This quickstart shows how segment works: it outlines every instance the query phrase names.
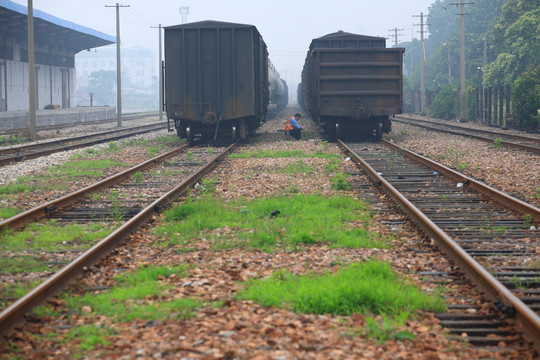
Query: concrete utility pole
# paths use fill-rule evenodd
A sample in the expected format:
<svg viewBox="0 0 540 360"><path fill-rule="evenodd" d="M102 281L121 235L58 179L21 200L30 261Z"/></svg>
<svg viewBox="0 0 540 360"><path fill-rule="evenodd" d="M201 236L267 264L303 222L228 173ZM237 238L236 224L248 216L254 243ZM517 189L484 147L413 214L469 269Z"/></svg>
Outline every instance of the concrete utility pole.
<svg viewBox="0 0 540 360"><path fill-rule="evenodd" d="M443 46L446 47L447 51L447 53L448 61L447 59L448 65L448 79L450 85L452 80L451 69L451 58L450 47L448 43L444 43Z"/></svg>
<svg viewBox="0 0 540 360"><path fill-rule="evenodd" d="M460 6L460 12L455 15L460 15L461 38L460 41L461 45L460 66L460 119L464 120L466 116L466 96L465 73L465 37L464 16L466 15L464 11L464 5L473 4L475 3L465 3L464 0L461 0L460 3L452 3L448 5Z"/></svg>
<svg viewBox="0 0 540 360"><path fill-rule="evenodd" d="M393 35L389 35L394 37L394 42L396 49L398 46L398 38L399 36L403 36L403 34L398 34L398 31L402 31L405 29L398 29L397 27L393 29L389 29L388 31L393 31L394 33Z"/></svg>
<svg viewBox="0 0 540 360"><path fill-rule="evenodd" d="M160 23L158 27L150 27L153 28L157 28L159 31L159 35L158 39L159 43L159 59L158 63L159 79L159 120L163 119L163 81L162 60L162 41L161 37L162 31L161 32L162 27Z"/></svg>
<svg viewBox="0 0 540 360"><path fill-rule="evenodd" d="M424 33L428 31L424 31L424 25L428 25L424 23L424 16L422 11L420 15L413 15L413 17L420 17L420 24L412 24L415 26L420 26L420 38L421 72L421 88L420 92L421 102L421 113L425 113L425 89L424 66L424 60L425 56L424 43Z"/></svg>
<svg viewBox="0 0 540 360"><path fill-rule="evenodd" d="M28 0L28 17L27 15L28 23L28 58L29 86L28 90L29 94L29 127L30 135L31 139L35 139L37 134L36 125L36 94L35 71L34 38L33 15L33 0Z"/></svg>
<svg viewBox="0 0 540 360"><path fill-rule="evenodd" d="M130 5L121 5L117 2L115 6L109 6L105 5L105 7L116 7L116 38L117 60L117 126L120 127L122 126L122 108L121 87L121 59L120 46L121 42L120 37L120 20L119 11L121 7L130 7Z"/></svg>

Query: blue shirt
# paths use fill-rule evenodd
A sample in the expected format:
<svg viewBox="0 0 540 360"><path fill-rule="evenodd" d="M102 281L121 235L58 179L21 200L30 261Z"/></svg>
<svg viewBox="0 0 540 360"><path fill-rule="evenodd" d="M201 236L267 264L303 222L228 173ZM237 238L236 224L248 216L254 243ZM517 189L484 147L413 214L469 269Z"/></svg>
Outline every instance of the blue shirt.
<svg viewBox="0 0 540 360"><path fill-rule="evenodd" d="M295 117L292 117L290 120L290 124L296 129L301 129L301 125L300 127L297 122Z"/></svg>

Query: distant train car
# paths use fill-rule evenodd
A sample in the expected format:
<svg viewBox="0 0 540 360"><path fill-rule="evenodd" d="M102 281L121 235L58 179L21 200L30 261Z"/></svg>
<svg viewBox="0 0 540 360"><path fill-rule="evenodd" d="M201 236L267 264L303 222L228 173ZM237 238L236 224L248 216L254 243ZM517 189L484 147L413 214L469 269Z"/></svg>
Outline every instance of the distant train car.
<svg viewBox="0 0 540 360"><path fill-rule="evenodd" d="M269 86L268 72L269 64L267 47L255 26L250 25L213 21L204 21L181 25L165 27L165 102L167 117L172 120L179 136L192 142L196 134L206 138L246 138L249 133L257 128L267 115L269 99Z"/></svg>
<svg viewBox="0 0 540 360"><path fill-rule="evenodd" d="M270 61L268 70L269 86L269 97L268 118L274 118L288 103L288 87L285 81L281 79L279 74L271 62Z"/></svg>
<svg viewBox="0 0 540 360"><path fill-rule="evenodd" d="M321 126L335 136L368 134L380 138L383 132L389 132L391 128L390 115L402 113L402 66L403 48L386 48L385 38L360 35L340 31L312 40L302 72L302 82L299 86L298 93L299 102Z"/></svg>

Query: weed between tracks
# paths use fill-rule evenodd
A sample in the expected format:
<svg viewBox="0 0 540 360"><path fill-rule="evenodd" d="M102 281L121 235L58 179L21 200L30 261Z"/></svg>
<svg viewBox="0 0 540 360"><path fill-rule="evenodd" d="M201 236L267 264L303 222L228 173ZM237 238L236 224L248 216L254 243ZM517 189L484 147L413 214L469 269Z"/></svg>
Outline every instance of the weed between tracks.
<svg viewBox="0 0 540 360"><path fill-rule="evenodd" d="M235 201L227 202L206 196L197 200L190 198L183 204L169 210L165 214L166 222L154 231L163 238L162 244L166 246L189 244L192 239L201 237L212 242L215 249L239 248L261 249L265 251L272 251L279 247L294 248L303 245L326 243L333 247L354 248L362 247L369 248L388 248L388 240L383 238L377 233L372 233L368 229L371 216L362 202L350 197L342 196L326 197L319 195L304 195L298 194L293 196L285 196L247 201ZM361 222L362 226L353 226L353 220L357 225Z"/></svg>
<svg viewBox="0 0 540 360"><path fill-rule="evenodd" d="M50 251L67 250L78 250L85 249L97 240L107 236L112 230L105 228L103 224L92 224L88 225L74 224L62 225L52 220L48 223L42 224L34 223L30 224L22 231L15 230L15 231L8 230L0 233L0 250L4 251L9 250L23 251L28 250ZM0 272L4 272L1 267Z"/></svg>
<svg viewBox="0 0 540 360"><path fill-rule="evenodd" d="M341 155L333 153L328 153L320 151L313 153L300 150L268 150L260 149L256 151L252 151L248 150L233 154L228 155L232 159L237 159L260 158L287 158L291 157L306 158L323 158L328 159L341 158Z"/></svg>

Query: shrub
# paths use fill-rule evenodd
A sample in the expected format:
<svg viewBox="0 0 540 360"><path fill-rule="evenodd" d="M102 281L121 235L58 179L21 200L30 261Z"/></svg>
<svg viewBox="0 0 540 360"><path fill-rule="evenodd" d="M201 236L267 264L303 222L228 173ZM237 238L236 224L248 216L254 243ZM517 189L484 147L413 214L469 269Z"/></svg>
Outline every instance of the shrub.
<svg viewBox="0 0 540 360"><path fill-rule="evenodd" d="M449 119L454 118L457 116L459 109L459 99L457 95L457 86L454 84L448 84L441 87L441 90L437 94L434 99L433 104L433 116L437 118Z"/></svg>
<svg viewBox="0 0 540 360"><path fill-rule="evenodd" d="M514 112L517 119L518 126L535 129L539 127L540 123L540 66L538 66L534 69L525 73L515 81L512 87L512 101L514 108Z"/></svg>

